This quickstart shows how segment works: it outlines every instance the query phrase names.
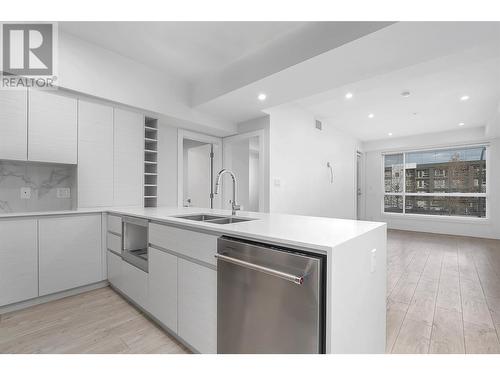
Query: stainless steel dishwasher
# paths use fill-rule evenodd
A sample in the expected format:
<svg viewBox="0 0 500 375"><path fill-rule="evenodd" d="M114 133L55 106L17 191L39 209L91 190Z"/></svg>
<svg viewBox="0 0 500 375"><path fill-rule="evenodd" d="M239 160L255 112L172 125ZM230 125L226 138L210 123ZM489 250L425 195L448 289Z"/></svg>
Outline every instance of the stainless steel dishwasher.
<svg viewBox="0 0 500 375"><path fill-rule="evenodd" d="M217 353L325 353L325 284L326 265L324 256L225 237L218 239L217 268Z"/></svg>

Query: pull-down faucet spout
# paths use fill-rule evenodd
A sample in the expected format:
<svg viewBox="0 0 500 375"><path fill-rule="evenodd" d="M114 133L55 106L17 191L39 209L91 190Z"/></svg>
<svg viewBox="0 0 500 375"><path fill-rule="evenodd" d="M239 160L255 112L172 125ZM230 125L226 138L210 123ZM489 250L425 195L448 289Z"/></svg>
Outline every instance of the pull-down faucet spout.
<svg viewBox="0 0 500 375"><path fill-rule="evenodd" d="M232 208L232 215L235 215L237 210L240 210L240 206L241 205L237 204L236 197L237 182L235 174L233 172L226 169L222 169L222 170L218 172L216 179L215 191L213 192L218 195L220 188L220 184L222 177L225 173L229 173L231 176L233 185L233 191L231 204Z"/></svg>

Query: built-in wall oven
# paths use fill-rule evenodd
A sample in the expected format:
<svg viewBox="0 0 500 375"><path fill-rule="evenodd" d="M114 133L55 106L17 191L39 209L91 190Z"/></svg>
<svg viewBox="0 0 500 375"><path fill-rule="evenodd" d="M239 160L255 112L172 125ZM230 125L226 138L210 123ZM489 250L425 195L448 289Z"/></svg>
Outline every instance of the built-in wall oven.
<svg viewBox="0 0 500 375"><path fill-rule="evenodd" d="M217 262L217 353L325 353L325 336L326 292L325 288L326 272L326 257L322 255L221 236L218 241Z"/></svg>
<svg viewBox="0 0 500 375"><path fill-rule="evenodd" d="M123 260L148 273L148 220L139 218L125 216L122 219L123 226L122 251L122 256Z"/></svg>

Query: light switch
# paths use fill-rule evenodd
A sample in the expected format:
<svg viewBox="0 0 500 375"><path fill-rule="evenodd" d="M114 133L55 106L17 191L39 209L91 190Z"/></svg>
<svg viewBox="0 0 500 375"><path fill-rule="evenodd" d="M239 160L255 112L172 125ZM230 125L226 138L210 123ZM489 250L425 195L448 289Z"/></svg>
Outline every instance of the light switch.
<svg viewBox="0 0 500 375"><path fill-rule="evenodd" d="M280 187L281 185L281 180L279 178L275 178L274 181L274 186L276 187Z"/></svg>
<svg viewBox="0 0 500 375"><path fill-rule="evenodd" d="M20 190L20 198L23 199L30 199L31 197L31 188L29 187L21 187Z"/></svg>

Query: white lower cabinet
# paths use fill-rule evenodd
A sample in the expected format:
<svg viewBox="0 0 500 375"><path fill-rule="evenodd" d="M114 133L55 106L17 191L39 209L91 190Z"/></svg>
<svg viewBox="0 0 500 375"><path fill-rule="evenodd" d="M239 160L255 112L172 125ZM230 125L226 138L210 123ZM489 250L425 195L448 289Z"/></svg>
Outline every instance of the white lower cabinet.
<svg viewBox="0 0 500 375"><path fill-rule="evenodd" d="M173 255L150 247L148 255L149 259L149 312L162 323L177 334L177 285L177 274L178 258Z"/></svg>
<svg viewBox="0 0 500 375"><path fill-rule="evenodd" d="M68 216L53 218L45 218L39 219L39 292L40 296L58 292L97 282L102 280L101 259L101 214L96 215Z"/></svg>
<svg viewBox="0 0 500 375"><path fill-rule="evenodd" d="M136 267L122 260L121 267L121 286L120 290L137 304L148 311L148 274Z"/></svg>
<svg viewBox="0 0 500 375"><path fill-rule="evenodd" d="M217 353L217 272L210 268L179 258L178 261L178 335L182 338L194 348L202 353Z"/></svg>
<svg viewBox="0 0 500 375"><path fill-rule="evenodd" d="M38 272L37 233L37 220L14 220L12 221L0 221L0 306L18 302L29 299L34 298L38 296Z"/></svg>
<svg viewBox="0 0 500 375"><path fill-rule="evenodd" d="M122 289L122 263L123 261L121 257L112 252L108 250L107 253L107 270L108 282L115 287L120 290Z"/></svg>

